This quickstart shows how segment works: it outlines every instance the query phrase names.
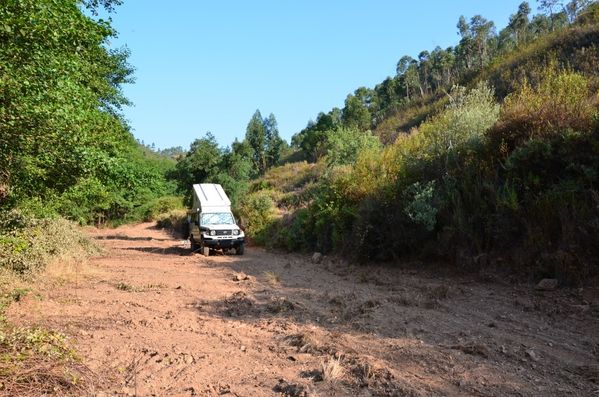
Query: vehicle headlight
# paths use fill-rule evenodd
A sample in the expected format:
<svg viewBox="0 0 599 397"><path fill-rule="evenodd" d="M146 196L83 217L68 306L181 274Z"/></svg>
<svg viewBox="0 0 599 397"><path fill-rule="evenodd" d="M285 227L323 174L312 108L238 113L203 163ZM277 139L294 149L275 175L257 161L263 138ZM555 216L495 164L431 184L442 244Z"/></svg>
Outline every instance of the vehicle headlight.
<svg viewBox="0 0 599 397"><path fill-rule="evenodd" d="M234 234L232 235L239 235L240 233L239 229L234 229L232 233Z"/></svg>
<svg viewBox="0 0 599 397"><path fill-rule="evenodd" d="M211 230L210 233L211 237L212 236L216 235L216 231L215 230Z"/></svg>

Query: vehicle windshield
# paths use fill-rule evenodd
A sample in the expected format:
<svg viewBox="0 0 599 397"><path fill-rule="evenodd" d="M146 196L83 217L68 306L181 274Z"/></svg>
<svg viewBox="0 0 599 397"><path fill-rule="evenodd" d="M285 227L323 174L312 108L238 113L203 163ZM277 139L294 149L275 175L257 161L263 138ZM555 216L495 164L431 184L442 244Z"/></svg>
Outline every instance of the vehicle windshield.
<svg viewBox="0 0 599 397"><path fill-rule="evenodd" d="M222 225L220 224L229 225L234 225L235 221L231 213L225 212L221 213L201 213L200 223L202 226L215 225Z"/></svg>

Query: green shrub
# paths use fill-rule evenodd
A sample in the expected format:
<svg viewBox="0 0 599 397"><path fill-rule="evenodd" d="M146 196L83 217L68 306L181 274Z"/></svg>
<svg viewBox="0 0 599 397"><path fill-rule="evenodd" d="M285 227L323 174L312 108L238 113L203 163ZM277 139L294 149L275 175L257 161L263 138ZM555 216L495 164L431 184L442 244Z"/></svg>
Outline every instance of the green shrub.
<svg viewBox="0 0 599 397"><path fill-rule="evenodd" d="M498 120L500 106L495 102L492 89L484 83L480 83L476 88L468 91L463 87L455 86L450 93L450 102L442 113L421 125L416 136L419 146L418 153L421 158L426 155L428 159L440 158L449 161L450 157L468 146L479 144L484 137L485 132Z"/></svg>
<svg viewBox="0 0 599 397"><path fill-rule="evenodd" d="M81 180L63 193L58 200L58 211L68 218L82 224L86 224L95 222L98 223L104 220L102 214L108 211L112 203L117 198L111 197L110 191L101 181L96 178L87 178Z"/></svg>
<svg viewBox="0 0 599 397"><path fill-rule="evenodd" d="M61 218L38 219L27 216L16 210L5 212L0 212L0 268L14 272L24 276L29 276L39 271L54 258L61 257L71 257L75 258L97 252L97 248L73 223Z"/></svg>
<svg viewBox="0 0 599 397"><path fill-rule="evenodd" d="M538 84L533 85L525 81L521 89L507 97L503 106L500 120L490 131L489 136L494 147L506 154L524 142L537 138L543 139L553 137L569 130L580 131L590 131L596 122L597 111L596 107L598 98L596 94L592 96L589 90L589 80L584 76L578 73L570 71L559 71L555 65L551 65L543 74L542 80Z"/></svg>
<svg viewBox="0 0 599 397"><path fill-rule="evenodd" d="M340 128L327 132L324 146L326 149L326 161L329 166L340 165L354 164L362 151L377 150L381 149L381 143L378 137L374 136L370 131L363 132L355 128Z"/></svg>
<svg viewBox="0 0 599 397"><path fill-rule="evenodd" d="M271 197L272 191L266 190L249 194L242 198L239 209L239 213L241 217L241 222L245 229L246 235L259 243L264 244L266 240L266 233L273 220L275 212L273 199Z"/></svg>
<svg viewBox="0 0 599 397"><path fill-rule="evenodd" d="M184 209L183 202L183 198L178 196L166 196L153 199L135 209L135 210L129 217L129 219L134 220L152 221L159 220L163 214L167 214L173 211Z"/></svg>
<svg viewBox="0 0 599 397"><path fill-rule="evenodd" d="M423 226L428 231L434 230L436 222L436 215L438 210L433 203L433 198L435 187L435 181L431 181L424 184L417 182L409 186L404 193L404 201L406 204L404 208L404 213L415 223Z"/></svg>
<svg viewBox="0 0 599 397"><path fill-rule="evenodd" d="M182 237L187 238L189 233L188 232L187 211L184 209L179 209L161 213L155 218L157 227L165 229Z"/></svg>

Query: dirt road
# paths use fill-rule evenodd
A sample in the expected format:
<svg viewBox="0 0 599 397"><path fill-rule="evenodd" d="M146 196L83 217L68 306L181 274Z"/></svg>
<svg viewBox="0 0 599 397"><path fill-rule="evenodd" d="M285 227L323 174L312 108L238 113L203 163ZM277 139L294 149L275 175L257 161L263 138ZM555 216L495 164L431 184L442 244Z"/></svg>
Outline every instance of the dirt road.
<svg viewBox="0 0 599 397"><path fill-rule="evenodd" d="M245 256L225 255L211 256L189 255L189 245L145 223L111 230L92 230L89 234L107 249L103 256L92 260L92 271L60 287L42 291L43 299L26 299L11 306L9 315L14 323L37 324L57 329L70 336L87 366L97 375L94 395L145 396L502 396L599 396L599 301L596 289L535 292L531 285L511 285L508 278L488 280L433 274L431 270L402 270L379 267L354 267L326 258L315 264L306 256L269 253L257 248L247 248Z"/></svg>

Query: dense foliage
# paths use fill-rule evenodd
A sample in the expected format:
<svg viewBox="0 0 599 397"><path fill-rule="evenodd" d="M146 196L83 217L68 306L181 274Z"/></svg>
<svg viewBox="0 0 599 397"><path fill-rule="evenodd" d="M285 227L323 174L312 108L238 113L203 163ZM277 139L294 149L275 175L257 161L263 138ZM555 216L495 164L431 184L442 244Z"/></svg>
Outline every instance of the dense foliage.
<svg viewBox="0 0 599 397"><path fill-rule="evenodd" d="M189 203L192 184L205 182L220 183L228 193L234 205L238 204L238 200L247 190L249 181L264 174L267 170L280 163L289 151L288 145L279 135L276 117L272 113L266 118L262 117L260 111L256 111L249 121L246 131L245 139L240 142L235 139L230 148L221 148L212 134L208 132L204 137L195 140L186 154L179 157L174 171L169 175L178 181L179 192L186 195L186 199Z"/></svg>
<svg viewBox="0 0 599 397"><path fill-rule="evenodd" d="M488 29L485 45L510 38L511 45L498 52L475 52L476 46L462 54L464 44L476 38L475 30L465 34L457 48L464 57L460 64L471 72L447 73L449 84L459 79L468 86L443 87L444 96L436 96L433 84L414 81L399 110L379 122L397 127L390 119L409 120L414 127L406 134L394 129L394 138L381 146L371 141L380 96L375 91L356 90L365 108L359 110L349 97L345 107L321 115L293 139L294 146L317 165L295 163L271 169L252 185L239 210L250 221L250 234L266 245L294 250L315 250L341 253L359 261L386 260L409 257L425 257L449 260L469 270L492 266L543 276L557 276L564 282L579 283L599 269L599 195L597 191L599 162L599 61L597 3L567 15L566 10L534 17L534 23L527 23L525 2L510 23L518 32L494 34ZM474 17L471 25L488 28L488 23ZM425 63L419 63L414 78L421 75ZM365 124L367 109L373 121ZM404 70L399 81L408 77Z"/></svg>
<svg viewBox="0 0 599 397"><path fill-rule="evenodd" d="M173 165L144 150L136 143L119 113L121 107L129 103L121 92L121 85L132 81L132 67L127 63L128 49L110 50L107 46L108 40L116 34L107 21L90 17L83 7L89 7L93 16L98 7L110 8L119 2L107 1L82 2L74 0L7 0L0 7L0 164L0 204L3 208L26 207L43 216L49 213L57 213L82 223L122 220L134 213L135 208L153 198L162 196L172 190L163 175Z"/></svg>

